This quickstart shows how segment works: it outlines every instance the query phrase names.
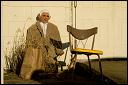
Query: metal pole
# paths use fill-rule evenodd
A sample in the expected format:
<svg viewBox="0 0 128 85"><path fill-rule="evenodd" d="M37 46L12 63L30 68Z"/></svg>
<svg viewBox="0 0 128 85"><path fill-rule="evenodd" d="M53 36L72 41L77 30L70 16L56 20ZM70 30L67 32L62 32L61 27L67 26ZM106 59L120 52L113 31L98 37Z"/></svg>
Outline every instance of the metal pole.
<svg viewBox="0 0 128 85"><path fill-rule="evenodd" d="M74 5L75 11L75 29L76 27L76 13L77 1L74 1ZM77 45L77 42L75 38L74 45L75 43L75 49Z"/></svg>
<svg viewBox="0 0 128 85"><path fill-rule="evenodd" d="M73 26L73 1L71 1L71 26ZM72 41L73 41L71 37L71 34L69 32L69 36L70 46L70 50L73 49Z"/></svg>

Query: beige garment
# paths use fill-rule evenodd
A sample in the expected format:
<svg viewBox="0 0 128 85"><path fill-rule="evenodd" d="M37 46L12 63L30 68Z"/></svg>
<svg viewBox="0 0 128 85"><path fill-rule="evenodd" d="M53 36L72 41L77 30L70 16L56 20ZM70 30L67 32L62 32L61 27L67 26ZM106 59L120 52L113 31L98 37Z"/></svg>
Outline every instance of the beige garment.
<svg viewBox="0 0 128 85"><path fill-rule="evenodd" d="M25 55L23 61L22 68L21 66L20 76L25 79L31 79L31 76L35 70L39 70L40 69L44 71L45 72L54 72L56 70L56 66L55 65L56 61L53 59L57 56L56 54L57 52L56 51L60 52L61 49L57 50L54 50L59 48L55 48L51 42L50 41L51 38L58 41L61 41L58 29L54 24L50 23L48 23L47 30L46 38L44 38L43 30L42 30L40 25L39 22L37 22L31 26L27 31L26 40L26 50Z"/></svg>
<svg viewBox="0 0 128 85"><path fill-rule="evenodd" d="M39 70L41 70L47 72L49 71L50 73L49 69L51 69L47 66L53 64L54 66L56 61L54 59L53 61L52 55L55 55L52 53L52 49L49 49L48 55L47 55L45 50L45 53L43 49L35 48L29 47L31 48L27 48L26 51L24 58L24 59L21 70L20 76L25 79L31 79L31 75L32 75L34 71Z"/></svg>
<svg viewBox="0 0 128 85"><path fill-rule="evenodd" d="M27 48L26 51L24 59L22 66L20 76L21 74L21 77L26 79L30 79L33 71L36 69L44 69L42 68L41 67L41 62L43 61L42 58L43 57L39 57L37 56L41 56L41 52L40 51L42 50L38 49L35 49L31 47L29 48Z"/></svg>

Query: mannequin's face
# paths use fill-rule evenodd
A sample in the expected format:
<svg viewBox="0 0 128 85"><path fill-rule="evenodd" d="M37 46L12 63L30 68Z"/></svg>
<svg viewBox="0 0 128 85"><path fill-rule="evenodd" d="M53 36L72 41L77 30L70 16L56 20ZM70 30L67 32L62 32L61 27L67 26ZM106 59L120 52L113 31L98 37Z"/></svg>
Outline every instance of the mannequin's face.
<svg viewBox="0 0 128 85"><path fill-rule="evenodd" d="M40 17L41 21L41 22L46 23L48 22L50 18L49 13L45 12L43 12Z"/></svg>

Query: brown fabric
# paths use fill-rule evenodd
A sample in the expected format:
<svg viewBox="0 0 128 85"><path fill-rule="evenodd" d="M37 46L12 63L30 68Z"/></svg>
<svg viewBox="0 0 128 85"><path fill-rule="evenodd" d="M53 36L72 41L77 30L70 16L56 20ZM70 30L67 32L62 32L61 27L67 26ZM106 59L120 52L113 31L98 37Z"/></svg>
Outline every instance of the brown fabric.
<svg viewBox="0 0 128 85"><path fill-rule="evenodd" d="M26 38L26 50L23 63L21 69L20 75L21 77L26 79L30 79L32 74L35 70L40 70L40 69L44 71L45 72L54 72L56 71L56 67L55 65L56 61L53 59L58 56L56 54L62 53L64 51L60 49L55 47L51 41L50 40L50 39L54 39L54 40L62 42L61 41L60 36L57 26L53 25L55 24L49 23L48 24L47 29L46 38L44 38L43 30L42 29L39 23L40 22L37 22L34 24L29 28L28 27Z"/></svg>

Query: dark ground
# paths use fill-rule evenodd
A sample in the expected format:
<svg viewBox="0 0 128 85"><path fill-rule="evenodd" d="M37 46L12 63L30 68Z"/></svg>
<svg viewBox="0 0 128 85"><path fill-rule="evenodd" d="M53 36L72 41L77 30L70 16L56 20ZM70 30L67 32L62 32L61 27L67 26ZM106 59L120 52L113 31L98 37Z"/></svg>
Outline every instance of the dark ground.
<svg viewBox="0 0 128 85"><path fill-rule="evenodd" d="M127 60L112 60L114 61L110 60L106 61L108 60L104 61L102 61L102 68L104 76L105 76L112 80L118 84L127 84L128 83L127 80ZM95 62L92 62L92 68L99 72L98 64L97 61L93 61Z"/></svg>
<svg viewBox="0 0 128 85"><path fill-rule="evenodd" d="M19 78L16 74L12 73L8 73L4 74L4 83L7 84L104 84L104 82L100 82L102 81L100 79L99 81L94 79L90 77L87 77L89 78L79 75L77 74L79 73L74 73L73 77L72 78L72 73L71 73L66 70L65 69L64 73L60 73L57 78L55 75L52 75L48 77L44 76L39 76L38 74L38 78L37 76L34 80L25 80L21 78Z"/></svg>
<svg viewBox="0 0 128 85"><path fill-rule="evenodd" d="M103 80L102 80L100 75L99 72L98 63L97 61L93 61L92 64L92 73L90 73L88 66L88 64L86 63L77 63L76 65L76 69L75 69L73 77L72 76L72 70L68 71L66 70L59 74L58 75L58 76L53 75L45 76L47 75L43 76L45 75L42 76L37 74L36 78L33 80L25 80L19 77L15 74L13 72L7 73L4 74L4 84L127 84L127 62L126 60L120 61L115 60L113 61L108 60L106 61L102 61L103 75L104 73Z"/></svg>

